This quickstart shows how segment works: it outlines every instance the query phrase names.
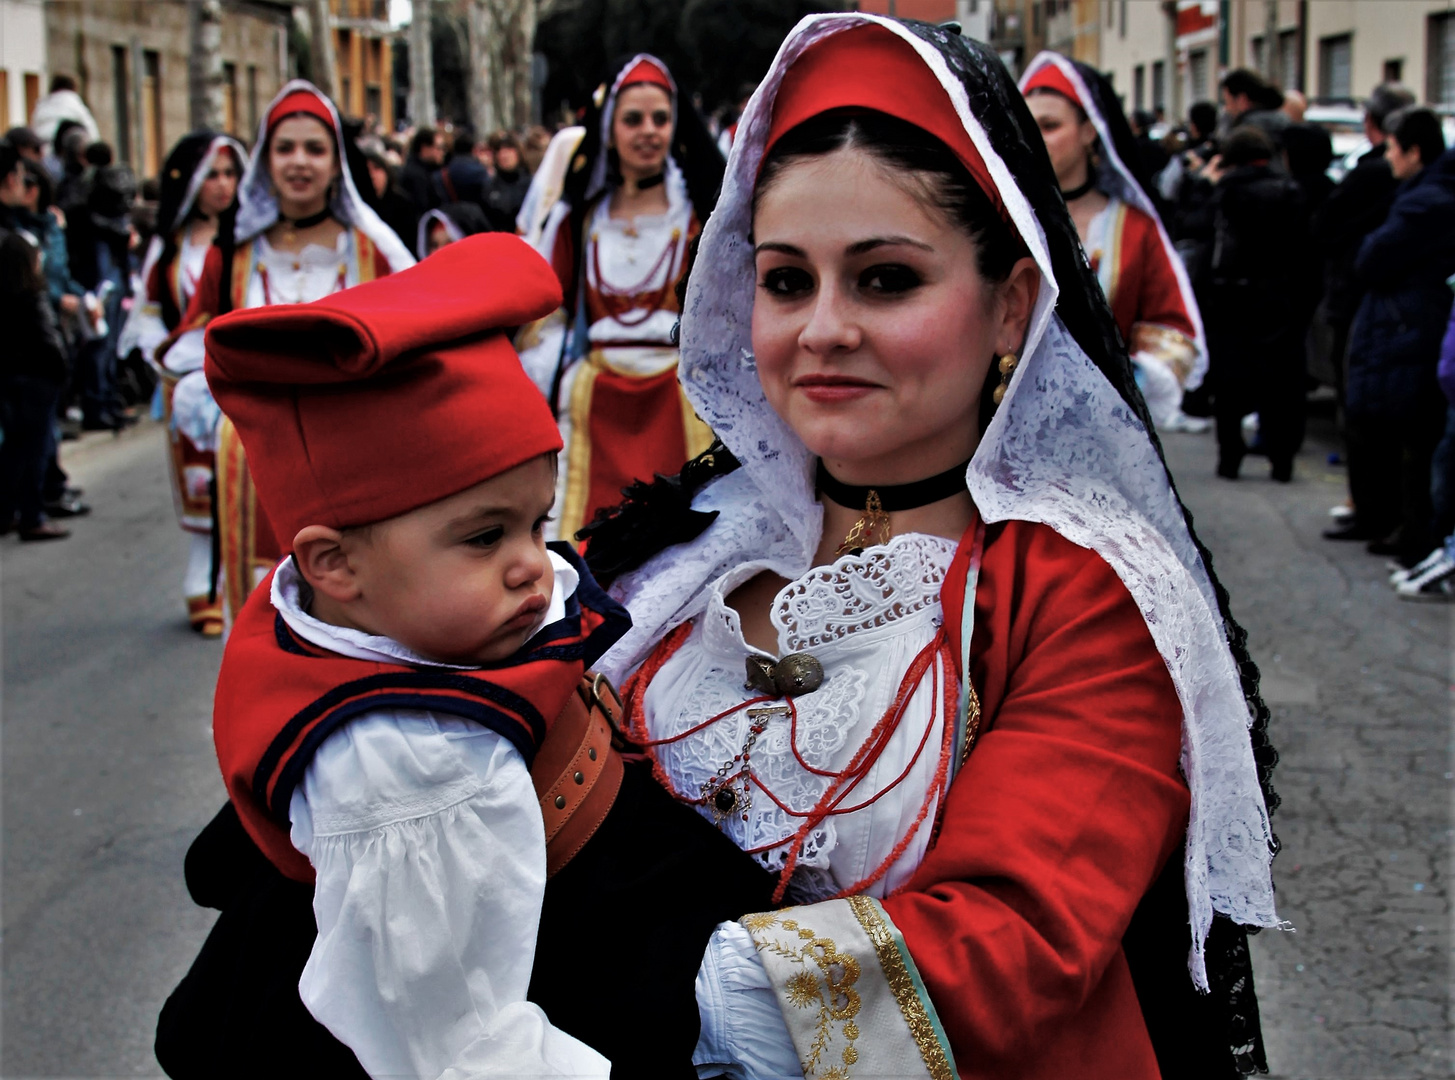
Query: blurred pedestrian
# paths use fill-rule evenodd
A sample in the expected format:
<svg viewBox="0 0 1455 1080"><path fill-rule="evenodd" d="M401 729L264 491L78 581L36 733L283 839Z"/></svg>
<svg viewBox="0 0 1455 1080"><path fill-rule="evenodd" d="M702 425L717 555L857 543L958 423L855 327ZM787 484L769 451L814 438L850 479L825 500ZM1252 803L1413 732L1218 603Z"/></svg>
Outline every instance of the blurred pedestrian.
<svg viewBox="0 0 1455 1080"><path fill-rule="evenodd" d="M449 159L434 176L434 201L430 204L430 208L453 202L469 202L484 207L491 175L476 155L477 141L473 134L462 130L455 135Z"/></svg>
<svg viewBox="0 0 1455 1080"><path fill-rule="evenodd" d="M42 165L44 158L44 144L31 128L22 126L12 128L4 134L4 139L14 146L22 158L38 166Z"/></svg>
<svg viewBox="0 0 1455 1080"><path fill-rule="evenodd" d="M1127 346L1150 414L1158 428L1206 430L1207 421L1192 421L1180 411L1184 388L1199 386L1207 369L1207 354L1200 315L1190 282L1148 192L1152 186L1135 141L1110 84L1092 68L1048 51L1031 60L1020 84L1044 142L1080 240Z"/></svg>
<svg viewBox="0 0 1455 1080"><path fill-rule="evenodd" d="M401 170L398 179L399 186L420 214L438 204L440 200L435 189L435 176L444 161L444 134L431 127L420 127L411 141L409 156Z"/></svg>
<svg viewBox="0 0 1455 1080"><path fill-rule="evenodd" d="M1404 567L1416 566L1436 544L1430 494L1430 464L1445 427L1447 407L1437 382L1438 358L1453 299L1446 281L1455 271L1455 154L1447 154L1439 118L1429 108L1407 107L1386 118L1386 154L1399 188L1387 220L1364 239L1355 263L1356 278L1364 291L1350 331L1348 381L1346 392L1351 458L1361 458L1360 469L1349 474L1355 510L1354 528L1369 538L1370 552L1395 555Z"/></svg>
<svg viewBox="0 0 1455 1080"><path fill-rule="evenodd" d="M1262 129L1241 126L1221 140L1221 152L1208 166L1209 178L1213 180L1213 236L1202 289L1211 363L1211 375L1219 450L1217 476L1237 480L1243 457L1249 452L1241 427L1244 416L1256 411L1259 416L1259 444L1270 460L1272 480L1291 481L1294 457L1302 442L1304 427L1305 365L1294 295L1298 261L1307 245L1308 216L1298 184L1273 169L1275 146Z"/></svg>
<svg viewBox="0 0 1455 1080"><path fill-rule="evenodd" d="M5 327L6 345L0 352L0 385L3 389L3 441L0 445L0 533L16 528L22 541L61 539L69 535L69 530L48 518L44 509L44 485L47 462L55 450L54 413L68 375L66 357L40 270L40 251L31 240L19 232L5 232L0 239L0 326ZM12 147L0 161L13 163L3 182L9 187L19 172Z"/></svg>
<svg viewBox="0 0 1455 1080"><path fill-rule="evenodd" d="M52 143L62 134L61 125L66 122L78 125L84 130L88 143L100 141L99 128L89 108L80 94L74 77L67 74L55 74L51 80L49 93L37 101L31 115L29 126L44 143Z"/></svg>
<svg viewBox="0 0 1455 1080"><path fill-rule="evenodd" d="M530 186L531 177L524 164L519 141L511 133L502 131L492 136L489 143L495 164L495 171L486 188L483 207L492 231L516 232L516 220Z"/></svg>
<svg viewBox="0 0 1455 1080"><path fill-rule="evenodd" d="M1240 126L1252 126L1264 132L1269 138L1275 150L1281 149L1282 134L1291 122L1289 115L1282 110L1284 92L1249 69L1241 68L1228 72L1220 81L1219 86L1223 109L1219 125L1219 134L1226 134Z"/></svg>
<svg viewBox="0 0 1455 1080"><path fill-rule="evenodd" d="M465 237L492 230L484 212L478 204L466 202L452 202L429 211L420 219L416 241L418 257L422 260L440 249Z"/></svg>
<svg viewBox="0 0 1455 1080"><path fill-rule="evenodd" d="M364 150L370 183L375 194L378 214L403 242L409 242L415 235L420 217L419 211L399 187L395 178L397 171L389 162L386 151L372 147Z"/></svg>

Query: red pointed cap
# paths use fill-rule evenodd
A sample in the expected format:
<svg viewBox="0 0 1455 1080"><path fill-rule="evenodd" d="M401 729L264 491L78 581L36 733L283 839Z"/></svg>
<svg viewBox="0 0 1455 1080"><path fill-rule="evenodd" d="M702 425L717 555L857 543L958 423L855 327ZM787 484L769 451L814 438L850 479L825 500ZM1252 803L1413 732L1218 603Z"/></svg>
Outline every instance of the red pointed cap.
<svg viewBox="0 0 1455 1080"><path fill-rule="evenodd" d="M999 192L944 87L911 45L889 30L879 25L862 25L835 34L809 47L786 72L774 102L772 121L764 157L780 137L798 125L822 113L838 108L855 107L878 111L916 125L946 144L958 157L1003 217L1008 217Z"/></svg>
<svg viewBox="0 0 1455 1080"><path fill-rule="evenodd" d="M1068 77L1058 64L1053 61L1046 63L1029 78L1023 90L1023 95L1028 96L1033 90L1050 90L1062 95L1085 111L1087 106L1082 100Z"/></svg>
<svg viewBox="0 0 1455 1080"><path fill-rule="evenodd" d="M670 94L675 92L671 79L665 68L650 58L642 57L622 76L619 82L620 90L632 85L648 84L659 86Z"/></svg>
<svg viewBox="0 0 1455 1080"><path fill-rule="evenodd" d="M563 303L559 281L544 259L517 236L493 233L469 237L445 248L416 266L311 303L239 310L217 318L207 326L205 372L215 399L237 428L264 509L286 547L306 524L343 528L381 521L437 501L563 446L551 409L522 368L507 333L552 311Z"/></svg>

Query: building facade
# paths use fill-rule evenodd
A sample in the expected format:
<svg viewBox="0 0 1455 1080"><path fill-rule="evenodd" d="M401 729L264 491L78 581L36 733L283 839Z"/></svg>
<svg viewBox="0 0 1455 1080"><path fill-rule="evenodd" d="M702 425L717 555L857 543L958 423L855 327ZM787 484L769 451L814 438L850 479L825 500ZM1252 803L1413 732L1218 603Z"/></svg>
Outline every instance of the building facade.
<svg viewBox="0 0 1455 1080"><path fill-rule="evenodd" d="M389 131L394 128L395 116L392 43L396 32L389 22L389 0L330 0L331 19L334 42L336 102L343 116L361 118L372 117Z"/></svg>
<svg viewBox="0 0 1455 1080"><path fill-rule="evenodd" d="M49 76L45 61L45 18L41 0L0 0L0 123L5 128L25 125L37 100L44 94Z"/></svg>
<svg viewBox="0 0 1455 1080"><path fill-rule="evenodd" d="M106 142L111 144L118 160L130 164L141 178L156 177L170 145L190 130L188 61L191 50L190 14L185 0L79 0L44 4L46 55L50 74L65 73L74 76ZM290 6L253 0L224 0L221 49L224 66L224 130L248 143L255 137L260 114L288 76L287 30Z"/></svg>

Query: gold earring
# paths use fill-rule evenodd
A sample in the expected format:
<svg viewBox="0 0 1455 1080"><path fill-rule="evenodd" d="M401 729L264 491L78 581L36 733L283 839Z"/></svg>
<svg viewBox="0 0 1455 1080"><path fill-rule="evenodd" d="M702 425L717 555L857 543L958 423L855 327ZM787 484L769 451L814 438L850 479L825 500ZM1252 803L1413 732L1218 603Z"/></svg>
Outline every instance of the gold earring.
<svg viewBox="0 0 1455 1080"><path fill-rule="evenodd" d="M999 370L1001 374L1001 380L994 390L992 396L993 403L998 406L1002 402L1008 387L1010 379L1018 364L1018 357L1013 353L1007 353L999 359Z"/></svg>

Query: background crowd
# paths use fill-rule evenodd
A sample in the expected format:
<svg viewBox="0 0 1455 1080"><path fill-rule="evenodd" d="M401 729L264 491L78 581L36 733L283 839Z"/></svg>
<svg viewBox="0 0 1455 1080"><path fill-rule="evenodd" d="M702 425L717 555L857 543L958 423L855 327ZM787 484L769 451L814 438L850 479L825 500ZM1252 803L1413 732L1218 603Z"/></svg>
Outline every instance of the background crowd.
<svg viewBox="0 0 1455 1080"><path fill-rule="evenodd" d="M1220 104L1195 103L1185 123L1170 126L1152 113L1132 113L1141 173L1192 282L1206 329L1210 375L1182 404L1185 414L1215 422L1219 476L1236 480L1248 456L1265 456L1273 479L1288 482L1303 439L1309 391L1321 385L1332 389L1350 490L1323 536L1332 541L1359 541L1391 560L1391 584L1405 598L1447 598L1455 591L1455 335L1450 329L1455 253L1455 156L1447 152L1441 120L1398 84L1376 86L1364 104L1365 152L1337 160L1328 131L1304 120L1305 101L1240 68L1220 81ZM0 449L0 530L32 540L64 537L59 520L88 512L57 462L57 443L84 430L117 430L134 421L153 393L156 377L135 351L123 356L117 346L155 214L156 193L113 160L71 78L57 76L27 128L12 129L0 145L0 299L11 344L4 370L4 442ZM370 121L346 123L348 164L362 196L419 258L462 236L489 230L511 231L553 132L543 127L485 135L451 124L385 133ZM733 115L708 119L723 151L731 145Z"/></svg>

